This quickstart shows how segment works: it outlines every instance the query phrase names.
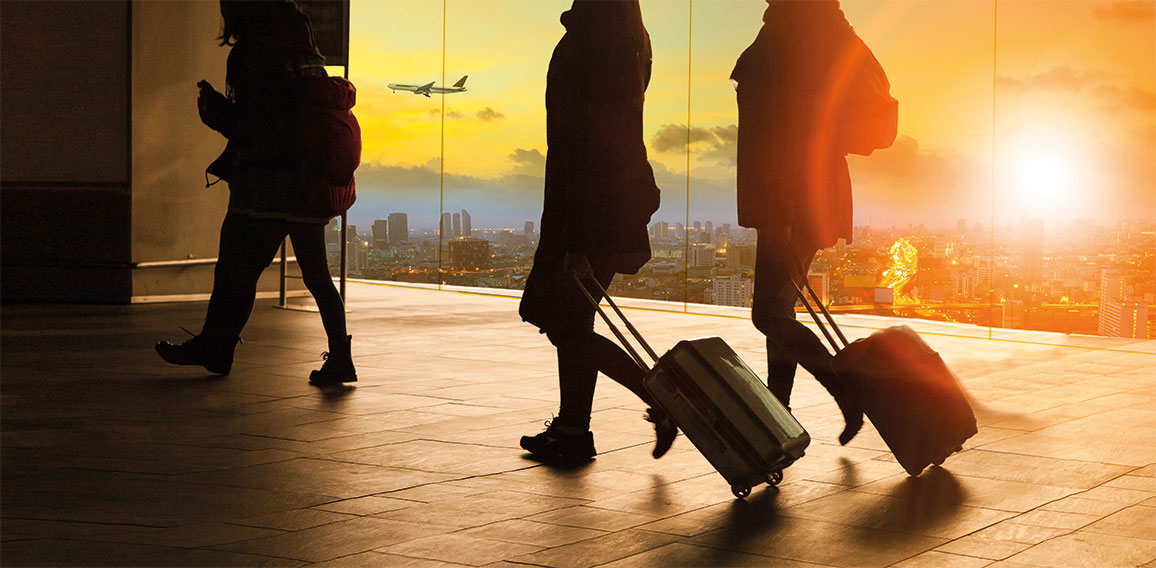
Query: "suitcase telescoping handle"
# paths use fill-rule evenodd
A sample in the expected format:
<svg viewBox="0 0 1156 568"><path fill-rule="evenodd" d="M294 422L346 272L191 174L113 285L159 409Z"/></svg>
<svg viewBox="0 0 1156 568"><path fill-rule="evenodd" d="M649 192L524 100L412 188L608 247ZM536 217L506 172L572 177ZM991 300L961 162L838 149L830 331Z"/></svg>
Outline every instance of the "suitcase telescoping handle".
<svg viewBox="0 0 1156 568"><path fill-rule="evenodd" d="M802 286L792 279L798 298L810 314L825 337L836 353L850 344L834 320L832 316L808 282L804 281ZM833 337L819 317L805 293L804 288L816 305L821 310L830 326L841 342L841 346Z"/></svg>
<svg viewBox="0 0 1156 568"><path fill-rule="evenodd" d="M617 338L644 373L649 371L650 367L618 328L611 320L586 287L586 281L575 274L571 274L575 283L597 311ZM659 359L657 355L633 325L629 321L602 286L596 279L592 278L588 280L595 286L627 328L656 364Z"/></svg>

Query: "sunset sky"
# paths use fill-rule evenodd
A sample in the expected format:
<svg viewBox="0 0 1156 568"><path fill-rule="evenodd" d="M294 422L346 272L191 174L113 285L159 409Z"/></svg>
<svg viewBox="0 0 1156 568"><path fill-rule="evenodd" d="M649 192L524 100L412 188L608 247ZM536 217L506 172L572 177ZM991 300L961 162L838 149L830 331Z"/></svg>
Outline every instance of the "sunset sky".
<svg viewBox="0 0 1156 568"><path fill-rule="evenodd" d="M1104 224L1130 218L1156 219L1156 2L1020 0L844 0L843 11L887 71L900 108L899 138L891 149L851 158L858 224L953 226L958 218L983 224L996 223L1014 222L1024 215L1056 221L1092 216ZM362 125L365 150L351 222L362 225L393 212L408 212L411 227L436 227L443 183L439 159L445 155L444 210L470 209L476 227L517 226L540 217L545 146L544 78L552 49L564 32L558 18L571 2L558 0L447 0L445 7L443 53L443 4L435 0L352 1L351 77L359 89L356 113ZM687 128L690 124L690 221L734 222L735 98L728 78L736 58L756 36L766 4L763 0L694 0L665 0L642 0L643 16L654 46L654 71L646 102L645 135L664 201L654 220L687 222ZM466 93L446 95L444 124L441 97L389 92L387 83L452 83L469 74Z"/></svg>

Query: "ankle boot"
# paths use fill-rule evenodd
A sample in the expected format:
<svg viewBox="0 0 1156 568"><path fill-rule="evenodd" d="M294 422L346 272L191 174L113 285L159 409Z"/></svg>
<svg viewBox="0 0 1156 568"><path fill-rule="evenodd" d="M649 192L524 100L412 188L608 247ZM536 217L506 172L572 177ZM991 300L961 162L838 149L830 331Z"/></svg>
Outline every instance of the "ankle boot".
<svg viewBox="0 0 1156 568"><path fill-rule="evenodd" d="M844 380L836 374L832 368L821 377L816 377L822 386L832 395L843 415L845 422L845 427L839 436L840 445L845 445L851 441L863 426L863 420L864 416L862 410L853 397Z"/></svg>
<svg viewBox="0 0 1156 568"><path fill-rule="evenodd" d="M338 341L330 341L330 350L322 354L324 361L321 369L312 371L309 380L310 384L319 386L334 385L357 381L356 371L352 361L351 350L351 336L346 336Z"/></svg>
<svg viewBox="0 0 1156 568"><path fill-rule="evenodd" d="M195 336L179 345L166 341L156 342L155 349L160 357L171 364L182 365L200 365L212 373L224 375L229 374L233 360L235 347L241 339L237 338L231 340L208 337L201 334Z"/></svg>

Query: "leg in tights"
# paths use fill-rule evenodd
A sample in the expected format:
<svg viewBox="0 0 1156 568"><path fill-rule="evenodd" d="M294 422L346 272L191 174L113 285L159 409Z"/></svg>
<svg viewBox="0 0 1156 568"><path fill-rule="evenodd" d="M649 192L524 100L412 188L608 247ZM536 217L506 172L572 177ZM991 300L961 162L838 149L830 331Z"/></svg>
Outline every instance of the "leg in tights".
<svg viewBox="0 0 1156 568"><path fill-rule="evenodd" d="M828 384L832 356L817 336L795 319L794 305L797 298L792 278L802 277L800 273L809 263L814 254L813 250L801 252L793 251L789 244L773 242L760 238L757 248L754 301L752 316L755 326L766 335L769 372L768 387L787 407L793 384L796 363L802 366L822 383Z"/></svg>
<svg viewBox="0 0 1156 568"><path fill-rule="evenodd" d="M317 303L325 330L329 340L331 352L336 352L335 346L343 344L347 335L345 310L342 299L332 280L328 267L324 234L325 225L313 223L291 223L289 230L290 236L305 285Z"/></svg>
<svg viewBox="0 0 1156 568"><path fill-rule="evenodd" d="M593 331L595 312L592 306L584 312L581 320L563 329L551 330L546 335L556 347L558 355L561 402L559 416L566 424L588 428L597 376L600 371L632 391L646 403L653 405L653 401L642 385L643 372L626 352L614 342ZM594 265L595 275L604 288L608 287L614 275L612 271ZM589 304L580 293L576 296L565 296Z"/></svg>
<svg viewBox="0 0 1156 568"><path fill-rule="evenodd" d="M251 313L256 293L258 279L272 260L285 234L285 226L283 220L259 219L237 214L227 214L222 225L218 258L214 273L214 282L202 335L211 338L231 341L238 338Z"/></svg>
<svg viewBox="0 0 1156 568"><path fill-rule="evenodd" d="M788 408L795 367L790 361L803 365L835 399L845 419L846 427L839 437L840 444L847 444L862 427L862 412L851 398L844 384L834 372L832 367L833 357L817 336L795 319L794 307L796 296L794 282L804 277L816 250L810 249L803 251L793 250L789 243L771 242L760 234L756 256L755 296L751 314L755 325L767 337L769 370L768 385L773 394Z"/></svg>

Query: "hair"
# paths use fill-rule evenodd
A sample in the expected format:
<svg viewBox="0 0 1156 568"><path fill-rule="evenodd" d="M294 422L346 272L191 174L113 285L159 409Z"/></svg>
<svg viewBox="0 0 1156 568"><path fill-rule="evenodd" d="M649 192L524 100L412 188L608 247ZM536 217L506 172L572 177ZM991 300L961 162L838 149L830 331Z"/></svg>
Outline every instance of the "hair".
<svg viewBox="0 0 1156 568"><path fill-rule="evenodd" d="M222 17L222 24L221 33L219 37L220 45L235 45L240 38L269 30L277 17L279 11L289 8L296 12L301 13L293 0L220 0L220 9Z"/></svg>

